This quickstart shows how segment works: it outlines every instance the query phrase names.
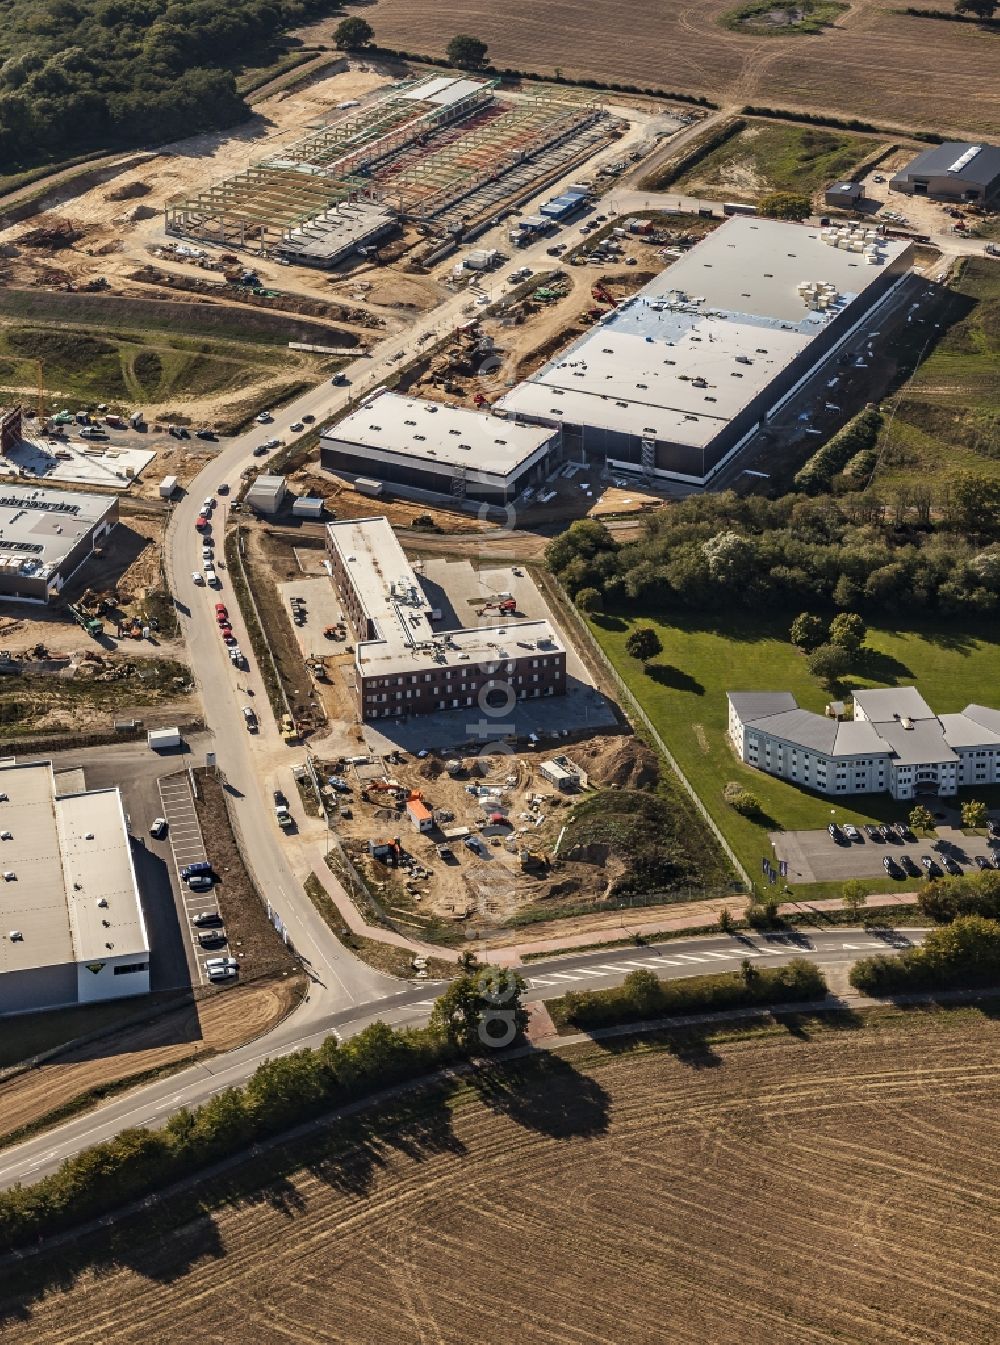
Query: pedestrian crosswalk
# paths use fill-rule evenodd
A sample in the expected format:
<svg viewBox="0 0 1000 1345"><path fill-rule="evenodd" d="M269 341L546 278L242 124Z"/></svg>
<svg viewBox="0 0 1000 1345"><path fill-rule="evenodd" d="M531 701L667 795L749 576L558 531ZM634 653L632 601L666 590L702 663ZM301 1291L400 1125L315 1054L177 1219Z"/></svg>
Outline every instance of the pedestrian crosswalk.
<svg viewBox="0 0 1000 1345"><path fill-rule="evenodd" d="M567 989L569 984L596 979L606 981L610 976L620 977L639 969L661 972L668 968L693 970L697 967L722 971L726 969L722 964L729 963L732 968L746 959L774 956L800 956L803 950L792 944L785 943L778 946L748 943L727 951L702 948L697 952L673 952L646 958L632 958L561 970L550 970L534 975L522 974L527 990ZM833 954L871 949L886 949L885 943L877 939L827 946L823 951ZM416 1007L433 1007L435 999L429 998L417 1002Z"/></svg>

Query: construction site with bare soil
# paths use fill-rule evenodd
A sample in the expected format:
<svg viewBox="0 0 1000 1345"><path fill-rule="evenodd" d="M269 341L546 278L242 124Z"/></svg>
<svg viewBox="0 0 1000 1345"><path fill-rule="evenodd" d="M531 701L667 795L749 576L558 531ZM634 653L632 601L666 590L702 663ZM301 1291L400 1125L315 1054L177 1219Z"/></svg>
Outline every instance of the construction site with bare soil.
<svg viewBox="0 0 1000 1345"><path fill-rule="evenodd" d="M46 339L44 324L74 322L102 327L103 400L139 402L154 417L221 422L237 388L251 382L276 396L292 376L324 372L316 353L356 353L441 302L449 290L424 272L443 243L488 224L615 139L627 127L595 102L539 88L523 94L501 96L492 81L343 63L341 68L257 102L253 120L229 132L205 134L154 151L122 157L113 173L80 174L10 213L0 229L0 336L9 322L41 324L33 342L0 342L0 378L14 392L33 393L39 384L54 399L98 393L98 386ZM260 346L276 339L278 314L292 339L311 349L286 353L279 373Z"/></svg>

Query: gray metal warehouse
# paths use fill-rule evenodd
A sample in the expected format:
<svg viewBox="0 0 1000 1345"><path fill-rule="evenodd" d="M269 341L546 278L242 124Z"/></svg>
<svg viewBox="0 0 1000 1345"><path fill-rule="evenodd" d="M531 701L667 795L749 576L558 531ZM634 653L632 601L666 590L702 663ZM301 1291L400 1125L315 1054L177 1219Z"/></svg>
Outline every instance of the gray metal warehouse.
<svg viewBox="0 0 1000 1345"><path fill-rule="evenodd" d="M114 528L118 520L118 502L116 497L4 485L0 489L0 599L40 603L54 601L70 578Z"/></svg>
<svg viewBox="0 0 1000 1345"><path fill-rule="evenodd" d="M412 490L503 505L530 484L543 480L559 461L559 428L515 424L512 420L470 410L406 397L383 390L321 436L321 466L327 471L363 475Z"/></svg>
<svg viewBox="0 0 1000 1345"><path fill-rule="evenodd" d="M1000 195L1000 147L962 142L948 142L924 151L890 179L889 188L909 195L923 195L944 201L985 204Z"/></svg>
<svg viewBox="0 0 1000 1345"><path fill-rule="evenodd" d="M889 240L861 227L819 228L739 216L727 221L562 353L500 399L493 408L518 422L561 427L565 458L598 461L612 468L703 486L782 406L822 359L849 342L877 305L909 272L914 251L911 243Z"/></svg>
<svg viewBox="0 0 1000 1345"><path fill-rule="evenodd" d="M0 882L0 1014L12 1014L144 994L149 992L149 947L121 796L117 788L61 794L50 761L22 764L10 762L0 766L0 844L3 860Z"/></svg>

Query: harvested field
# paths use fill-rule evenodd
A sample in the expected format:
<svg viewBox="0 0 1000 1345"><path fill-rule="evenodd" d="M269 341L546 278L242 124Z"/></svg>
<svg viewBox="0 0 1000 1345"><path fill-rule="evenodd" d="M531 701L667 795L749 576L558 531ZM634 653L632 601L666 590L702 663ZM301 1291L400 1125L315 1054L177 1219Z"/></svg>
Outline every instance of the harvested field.
<svg viewBox="0 0 1000 1345"><path fill-rule="evenodd" d="M458 27L485 40L495 64L562 74L705 95L729 106L748 103L859 117L876 123L969 133L969 138L1000 131L1000 88L991 38L972 25L936 21L899 14L876 0L858 0L822 35L750 36L725 31L718 20L733 7L730 0L695 5L688 0L663 0L630 10L623 25L621 6L612 0L557 0L543 8L524 0L502 7L480 0L462 8L460 18L446 0L428 0L417 8L408 0L381 0L366 14L383 44L439 56ZM934 78L928 79L928 52L933 49Z"/></svg>
<svg viewBox="0 0 1000 1345"><path fill-rule="evenodd" d="M148 1022L125 1027L85 1046L71 1049L46 1063L0 1083L0 1139L25 1126L31 1125L93 1090L108 1088L138 1075L148 1075L150 1071L168 1069L184 1061L229 1050L262 1034L283 1018L299 1003L306 979L300 974L272 979L250 986L233 986L198 1003L193 1000Z"/></svg>
<svg viewBox="0 0 1000 1345"><path fill-rule="evenodd" d="M728 1037L678 1036L605 1051L591 1046L490 1072L464 1087L408 1099L270 1158L204 1194L195 1212L190 1194L159 1220L152 1212L23 1272L31 1281L8 1289L5 1341L11 1345L215 1341L248 1331L263 1339L365 1345L460 1345L481 1334L484 1314L525 1345L577 1342L722 1345L912 1345L986 1345L996 1338L997 1269L1000 1024L975 1010L902 1014L887 1011L861 1024L780 1026Z"/></svg>

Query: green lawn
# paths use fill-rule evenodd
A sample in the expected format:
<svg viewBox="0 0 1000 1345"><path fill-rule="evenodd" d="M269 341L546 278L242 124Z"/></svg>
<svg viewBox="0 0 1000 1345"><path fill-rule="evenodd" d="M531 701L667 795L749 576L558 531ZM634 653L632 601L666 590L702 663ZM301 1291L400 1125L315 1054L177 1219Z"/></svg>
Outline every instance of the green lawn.
<svg viewBox="0 0 1000 1345"><path fill-rule="evenodd" d="M821 712L831 696L807 671L804 659L786 639L790 616L725 615L716 623L685 617L627 619L604 617L592 622L593 633L640 702L752 877L760 872L761 856L772 854L767 831L821 828L828 824L832 801L738 763L727 738L727 690L789 690L803 708ZM1000 622L984 623L975 638L947 628L929 626L902 631L880 626L869 631L870 654L858 674L846 678L846 688L915 684L936 713L958 711L973 701L996 703L997 669L1000 665ZM904 819L910 807L881 794L856 799L853 809L836 799L837 819L856 823ZM626 637L634 624L652 625L660 635L664 652L652 662L649 675L623 651ZM738 780L759 798L769 821L762 823L742 818L724 803L721 792L728 780ZM976 792L989 802L996 791ZM819 885L809 885L811 894L820 896Z"/></svg>

